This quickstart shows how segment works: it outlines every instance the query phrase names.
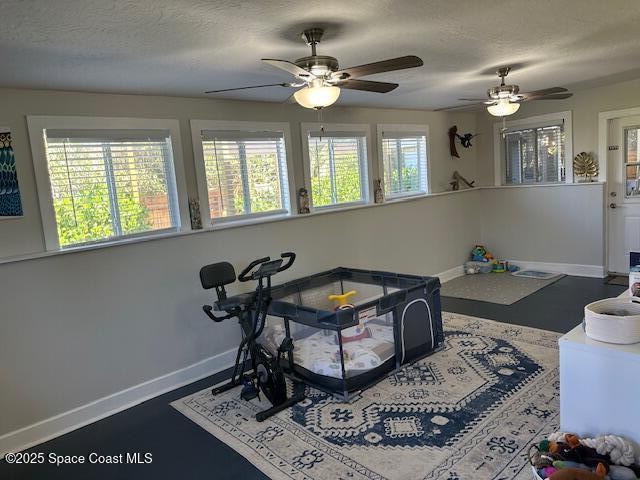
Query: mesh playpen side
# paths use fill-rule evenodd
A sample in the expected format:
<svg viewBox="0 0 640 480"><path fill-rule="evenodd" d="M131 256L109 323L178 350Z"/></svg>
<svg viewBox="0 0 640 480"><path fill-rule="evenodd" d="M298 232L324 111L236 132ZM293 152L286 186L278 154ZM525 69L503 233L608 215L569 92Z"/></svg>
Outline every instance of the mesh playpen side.
<svg viewBox="0 0 640 480"><path fill-rule="evenodd" d="M353 393L369 387L403 365L427 356L442 347L443 334L440 299L440 283L438 278L339 267L335 269L295 280L273 288L269 313L271 320L280 318L281 325L272 325L266 334L267 342L275 349L286 333L294 340L294 354L291 363L287 365L302 381L323 390L348 399ZM334 303L328 299L329 295L344 294L353 290L357 292L351 302L352 308L336 309Z"/></svg>

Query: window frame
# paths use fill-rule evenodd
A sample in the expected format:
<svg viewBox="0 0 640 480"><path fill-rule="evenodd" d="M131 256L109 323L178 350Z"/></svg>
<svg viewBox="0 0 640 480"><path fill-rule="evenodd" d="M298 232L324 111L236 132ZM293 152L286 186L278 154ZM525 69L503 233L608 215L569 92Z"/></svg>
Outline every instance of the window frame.
<svg viewBox="0 0 640 480"><path fill-rule="evenodd" d="M372 155L371 140L371 130L369 124L314 123L301 123L302 156L303 160L304 184L309 196L309 207L311 213L331 210L332 211L351 208L355 206L366 205L372 203L372 182L373 176L371 156ZM313 197L311 181L311 172L309 146L309 133L320 130L322 127L327 134L327 136L331 136L331 132L353 132L355 136L365 136L365 141L366 157L361 162L361 170L360 174L362 189L362 199L358 201L340 203L333 205L315 206L313 202Z"/></svg>
<svg viewBox="0 0 640 480"><path fill-rule="evenodd" d="M504 140L502 136L503 122L498 122L494 123L493 131L494 141L493 149L494 151L494 186L503 186L514 187L536 185L558 185L574 183L573 172L572 111L563 111L554 113L533 116L506 122L507 126L506 132L545 127L563 124L565 139L564 145L565 157L565 180L556 182L541 182L510 184L506 182L506 162L504 144Z"/></svg>
<svg viewBox="0 0 640 480"><path fill-rule="evenodd" d="M292 157L290 125L286 122L261 122L239 121L209 120L193 119L190 122L195 165L196 179L200 211L203 228L212 228L217 225L237 223L241 224L266 218L291 216L295 211L295 186ZM251 133L252 132L272 132L282 133L284 138L284 147L286 170L286 183L280 187L287 192L288 204L281 210L270 212L262 212L238 215L227 217L211 218L209 203L207 182L202 141L202 131L234 131Z"/></svg>
<svg viewBox="0 0 640 480"><path fill-rule="evenodd" d="M190 218L181 142L179 121L174 119L159 119L124 117L57 116L27 115L27 123L35 177L46 251L82 249L88 246L113 245L119 243L125 243L133 238L149 237L165 235L169 232L183 232L191 230ZM175 192L167 192L173 196L177 206L177 225L169 229L159 229L74 245L62 248L59 240L46 152L46 137L44 132L49 129L54 130L147 130L168 131L172 149L173 165L173 173L175 184Z"/></svg>
<svg viewBox="0 0 640 480"><path fill-rule="evenodd" d="M385 201L392 201L405 198L419 197L428 195L432 192L431 179L430 144L429 131L429 125L425 124L377 124L377 131L378 166L382 189L385 197ZM425 164L426 166L425 171L426 179L420 179L425 186L426 191L402 193L388 196L385 192L384 163L383 135L385 131L406 135L410 135L423 133L425 137L426 148L425 149Z"/></svg>

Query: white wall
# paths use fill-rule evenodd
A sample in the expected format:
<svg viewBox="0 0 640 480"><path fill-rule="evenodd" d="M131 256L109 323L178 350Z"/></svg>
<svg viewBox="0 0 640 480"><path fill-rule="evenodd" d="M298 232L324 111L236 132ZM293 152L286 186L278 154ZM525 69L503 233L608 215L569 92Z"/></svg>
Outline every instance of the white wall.
<svg viewBox="0 0 640 480"><path fill-rule="evenodd" d="M479 236L478 211L481 191L469 191L341 212L323 214L230 229L201 232L138 243L0 264L0 304L2 308L0 327L0 436L127 388L187 366L237 346L237 325L233 322L214 324L201 312L201 305L212 300L199 286L198 271L203 264L229 259L238 269L257 256L292 250L298 253L297 265L280 280L302 276L340 265L433 275L459 265ZM188 121L192 118L291 122L297 187L302 185L299 121L317 121L316 113L289 105L176 98L11 90L0 90L0 123L12 129L25 215L22 219L0 221L0 257L43 251L42 233L24 115L76 115L178 118L181 126L186 172L190 195L195 195L193 157ZM475 130L475 116L418 111L335 108L325 111L324 122L369 123L375 133L375 123L430 124L433 188L444 191L454 168L473 179L475 175L475 150L463 151L461 160L449 159L447 129L456 122L462 132Z"/></svg>
<svg viewBox="0 0 640 480"><path fill-rule="evenodd" d="M603 198L604 184L598 183L589 185L546 186L489 188L482 191L481 237L483 244L502 258L533 262L599 266L605 265L603 255L604 250L603 235L604 217Z"/></svg>

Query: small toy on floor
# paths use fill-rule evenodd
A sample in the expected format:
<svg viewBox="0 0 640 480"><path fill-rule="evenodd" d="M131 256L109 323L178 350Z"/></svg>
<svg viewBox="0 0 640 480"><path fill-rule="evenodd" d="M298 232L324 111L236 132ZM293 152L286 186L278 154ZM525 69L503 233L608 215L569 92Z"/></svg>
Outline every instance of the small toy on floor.
<svg viewBox="0 0 640 480"><path fill-rule="evenodd" d="M608 473L602 468L598 468L595 473L581 468L562 468L564 469L557 470L546 478L550 480L604 480Z"/></svg>
<svg viewBox="0 0 640 480"><path fill-rule="evenodd" d="M475 245L471 252L471 260L478 262L492 262L494 259L493 255L488 251L486 249L483 245Z"/></svg>
<svg viewBox="0 0 640 480"><path fill-rule="evenodd" d="M464 272L468 275L482 273L490 273L493 266L490 262L467 261L464 265Z"/></svg>
<svg viewBox="0 0 640 480"><path fill-rule="evenodd" d="M508 263L509 262L503 261L494 260L493 264L492 273L503 273L507 271L507 267Z"/></svg>
<svg viewBox="0 0 640 480"><path fill-rule="evenodd" d="M622 437L611 435L603 435L598 437L582 439L576 435L560 432L556 432L538 444L531 447L530 452L530 462L540 479L551 480L636 480L640 474L640 466L634 464L635 458L635 452L633 444Z"/></svg>
<svg viewBox="0 0 640 480"><path fill-rule="evenodd" d="M521 269L517 266L512 264L508 261L502 260L494 260L493 265L492 272L495 273L506 273L504 272L513 273L518 271Z"/></svg>

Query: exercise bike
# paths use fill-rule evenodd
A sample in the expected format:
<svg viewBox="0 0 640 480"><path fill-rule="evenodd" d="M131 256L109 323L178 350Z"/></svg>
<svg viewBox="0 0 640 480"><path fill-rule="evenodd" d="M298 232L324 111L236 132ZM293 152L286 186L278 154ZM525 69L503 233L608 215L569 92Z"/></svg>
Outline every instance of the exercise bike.
<svg viewBox="0 0 640 480"><path fill-rule="evenodd" d="M304 385L294 384L294 394L289 398L282 363L283 357L287 355L290 363L292 358L293 341L287 334L274 354L257 341L264 329L271 299L271 280L272 276L291 267L297 256L292 252L281 253L281 258L273 260L268 257L257 259L250 263L236 278L241 282L258 281L255 291L227 297L225 286L236 281L234 266L227 262L221 262L205 266L200 270L200 279L204 289L215 289L218 299L213 306L205 304L202 308L206 315L215 322L219 322L236 317L241 327L242 339L238 349L231 379L227 384L211 389L214 395L227 391L242 384L241 397L247 401L260 396L261 392L273 406L256 414L256 420L260 422L304 399ZM222 316L215 316L213 310L227 313ZM247 373L247 359L251 368L251 373Z"/></svg>

